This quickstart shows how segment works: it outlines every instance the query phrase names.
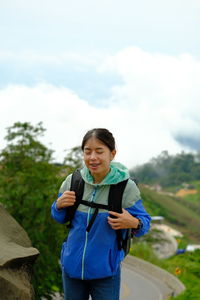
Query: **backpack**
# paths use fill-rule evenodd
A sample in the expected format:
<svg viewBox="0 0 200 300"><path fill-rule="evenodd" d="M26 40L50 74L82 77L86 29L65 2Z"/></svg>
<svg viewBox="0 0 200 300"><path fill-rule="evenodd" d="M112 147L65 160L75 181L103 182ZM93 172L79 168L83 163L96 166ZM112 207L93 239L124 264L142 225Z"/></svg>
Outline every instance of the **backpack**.
<svg viewBox="0 0 200 300"><path fill-rule="evenodd" d="M65 222L68 222L67 227L70 228L75 213L80 203L95 209L94 212L86 229L89 232L93 224L98 213L99 209L104 209L114 211L122 214L122 199L123 193L127 183L128 179L113 185L110 185L108 200L108 205L100 204L94 202L90 202L82 199L84 190L84 185L85 183L80 173L80 169L78 169L73 172L71 182L70 190L75 192L76 197L76 201L74 205L67 208L68 212L66 217ZM118 247L119 250L123 249L125 256L129 253L130 248L131 244L131 239L133 236L133 232L131 228L126 230L124 239L122 236L122 230L114 230L116 231ZM115 216L110 216L113 217Z"/></svg>

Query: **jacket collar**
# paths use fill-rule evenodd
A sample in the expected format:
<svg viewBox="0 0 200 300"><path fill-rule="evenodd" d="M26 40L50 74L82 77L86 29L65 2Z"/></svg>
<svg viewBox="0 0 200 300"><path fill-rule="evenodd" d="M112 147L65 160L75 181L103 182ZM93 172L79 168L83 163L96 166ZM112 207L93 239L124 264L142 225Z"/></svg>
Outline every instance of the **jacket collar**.
<svg viewBox="0 0 200 300"><path fill-rule="evenodd" d="M110 170L109 172L103 180L102 182L98 184L99 185L106 185L117 184L117 183L127 179L130 178L129 172L127 168L122 164L117 162L111 162L110 166ZM84 181L92 185L97 185L93 183L93 178L89 170L85 165L82 170L81 168L81 174Z"/></svg>

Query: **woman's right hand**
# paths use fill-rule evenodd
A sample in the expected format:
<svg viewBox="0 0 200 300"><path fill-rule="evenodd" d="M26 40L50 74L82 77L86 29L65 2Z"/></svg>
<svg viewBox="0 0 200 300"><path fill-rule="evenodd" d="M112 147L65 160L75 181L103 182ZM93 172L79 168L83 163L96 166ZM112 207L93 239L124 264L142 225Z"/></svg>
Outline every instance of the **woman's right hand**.
<svg viewBox="0 0 200 300"><path fill-rule="evenodd" d="M62 195L62 196L57 199L56 203L56 207L58 210L66 207L74 205L74 204L76 200L75 192L73 191L65 191Z"/></svg>

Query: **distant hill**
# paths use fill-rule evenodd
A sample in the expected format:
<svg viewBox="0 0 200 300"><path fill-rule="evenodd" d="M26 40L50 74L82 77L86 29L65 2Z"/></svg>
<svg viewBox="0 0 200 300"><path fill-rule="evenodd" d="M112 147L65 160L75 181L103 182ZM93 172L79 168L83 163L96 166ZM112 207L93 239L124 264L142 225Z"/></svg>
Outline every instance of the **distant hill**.
<svg viewBox="0 0 200 300"><path fill-rule="evenodd" d="M165 218L165 222L170 224L173 227L189 237L195 241L200 241L200 207L195 203L191 203L187 200L165 194L162 191L160 192L150 189L150 187L140 184L139 186L144 204L144 205L147 210L152 216L159 215L163 216Z"/></svg>
<svg viewBox="0 0 200 300"><path fill-rule="evenodd" d="M190 182L196 180L200 180L200 152L192 153L186 153L182 152L178 154L174 155L169 155L168 151L163 151L158 157L152 158L149 162L142 165L136 167L130 170L131 177L136 177L141 183L152 184L159 184L163 187L175 186L180 184L184 182Z"/></svg>

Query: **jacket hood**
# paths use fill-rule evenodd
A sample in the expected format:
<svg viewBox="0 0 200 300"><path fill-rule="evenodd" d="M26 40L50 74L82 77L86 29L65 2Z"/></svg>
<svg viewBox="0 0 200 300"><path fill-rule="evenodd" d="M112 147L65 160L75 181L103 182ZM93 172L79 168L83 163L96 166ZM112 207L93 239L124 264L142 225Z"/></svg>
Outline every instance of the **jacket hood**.
<svg viewBox="0 0 200 300"><path fill-rule="evenodd" d="M129 178L130 178L129 172L127 168L122 164L117 162L111 162L110 166L110 170L109 172L103 180L102 182L98 183L98 185L106 185L116 184ZM89 170L85 165L82 170L81 168L81 173L82 177L86 183L88 183L92 185L97 185L93 183L93 178Z"/></svg>

